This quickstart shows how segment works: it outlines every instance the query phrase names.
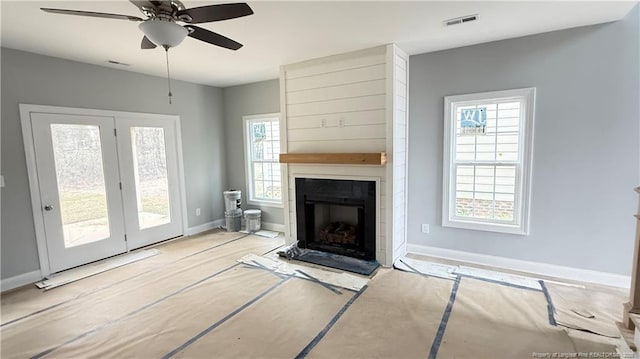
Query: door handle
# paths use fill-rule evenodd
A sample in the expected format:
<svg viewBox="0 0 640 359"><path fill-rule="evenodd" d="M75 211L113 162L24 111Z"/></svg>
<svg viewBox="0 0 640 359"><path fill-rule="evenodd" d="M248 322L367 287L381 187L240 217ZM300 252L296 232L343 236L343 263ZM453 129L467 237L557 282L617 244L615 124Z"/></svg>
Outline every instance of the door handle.
<svg viewBox="0 0 640 359"><path fill-rule="evenodd" d="M53 206L51 205L45 205L44 208L44 210L49 211L53 210Z"/></svg>

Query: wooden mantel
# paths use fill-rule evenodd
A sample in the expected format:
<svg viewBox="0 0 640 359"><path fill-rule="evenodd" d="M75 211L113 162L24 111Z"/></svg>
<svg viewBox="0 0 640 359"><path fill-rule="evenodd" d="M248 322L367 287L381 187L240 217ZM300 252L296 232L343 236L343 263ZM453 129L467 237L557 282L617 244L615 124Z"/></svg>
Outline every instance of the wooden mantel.
<svg viewBox="0 0 640 359"><path fill-rule="evenodd" d="M376 153L284 153L279 155L279 159L280 163L316 164L344 164L367 165L385 165L387 161L386 152L378 152Z"/></svg>

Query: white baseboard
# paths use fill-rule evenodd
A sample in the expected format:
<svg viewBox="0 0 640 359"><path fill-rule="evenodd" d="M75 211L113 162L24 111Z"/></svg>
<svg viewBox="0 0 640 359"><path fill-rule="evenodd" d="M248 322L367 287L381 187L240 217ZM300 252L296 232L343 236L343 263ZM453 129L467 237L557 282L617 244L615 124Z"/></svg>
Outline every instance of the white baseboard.
<svg viewBox="0 0 640 359"><path fill-rule="evenodd" d="M593 283L624 288L630 288L631 277L617 274L563 266L508 258L462 251L441 248L414 244L408 244L407 251L411 253L424 255L446 259L471 263L525 272L576 281Z"/></svg>
<svg viewBox="0 0 640 359"><path fill-rule="evenodd" d="M261 222L261 228L267 230L279 232L283 232L285 231L285 227L284 224L273 223L265 222Z"/></svg>
<svg viewBox="0 0 640 359"><path fill-rule="evenodd" d="M225 219L219 219L213 221L189 228L185 230L184 236L189 236L201 233L214 228L225 225ZM266 222L261 222L261 228L264 229L279 232L284 232L285 228L283 224L272 223Z"/></svg>
<svg viewBox="0 0 640 359"><path fill-rule="evenodd" d="M40 270L24 273L13 277L7 278L0 280L0 291L3 292L40 281L42 277Z"/></svg>
<svg viewBox="0 0 640 359"><path fill-rule="evenodd" d="M218 219L213 221L209 222L196 226L187 228L185 231L184 236L189 236L201 233L211 229L213 229L217 227L222 226L226 223L224 219Z"/></svg>

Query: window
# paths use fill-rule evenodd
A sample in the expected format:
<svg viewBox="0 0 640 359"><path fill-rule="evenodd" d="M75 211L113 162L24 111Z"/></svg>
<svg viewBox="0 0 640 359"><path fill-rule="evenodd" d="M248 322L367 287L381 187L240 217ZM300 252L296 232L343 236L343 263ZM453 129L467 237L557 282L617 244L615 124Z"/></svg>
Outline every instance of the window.
<svg viewBox="0 0 640 359"><path fill-rule="evenodd" d="M253 204L282 207L281 176L279 160L280 144L279 114L266 114L262 115L248 116L243 117L244 122L245 144L246 174L248 195L248 202Z"/></svg>
<svg viewBox="0 0 640 359"><path fill-rule="evenodd" d="M445 97L445 124L443 177L443 226L519 234L529 234L529 209L534 106L535 100L535 88L521 89Z"/></svg>

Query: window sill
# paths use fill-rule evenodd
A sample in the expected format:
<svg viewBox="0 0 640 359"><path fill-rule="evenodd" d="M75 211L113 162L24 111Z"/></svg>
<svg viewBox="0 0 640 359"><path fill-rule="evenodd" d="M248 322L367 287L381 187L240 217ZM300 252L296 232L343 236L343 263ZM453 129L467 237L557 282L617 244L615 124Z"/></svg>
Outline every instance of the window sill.
<svg viewBox="0 0 640 359"><path fill-rule="evenodd" d="M255 200L247 200L247 204L260 207L282 208L284 208L284 207L283 203L272 202Z"/></svg>
<svg viewBox="0 0 640 359"><path fill-rule="evenodd" d="M493 232L509 234L522 235L529 235L529 229L523 226L503 224L494 223L478 222L456 219L447 220L445 219L442 224L443 227L447 227L454 228L474 230Z"/></svg>

